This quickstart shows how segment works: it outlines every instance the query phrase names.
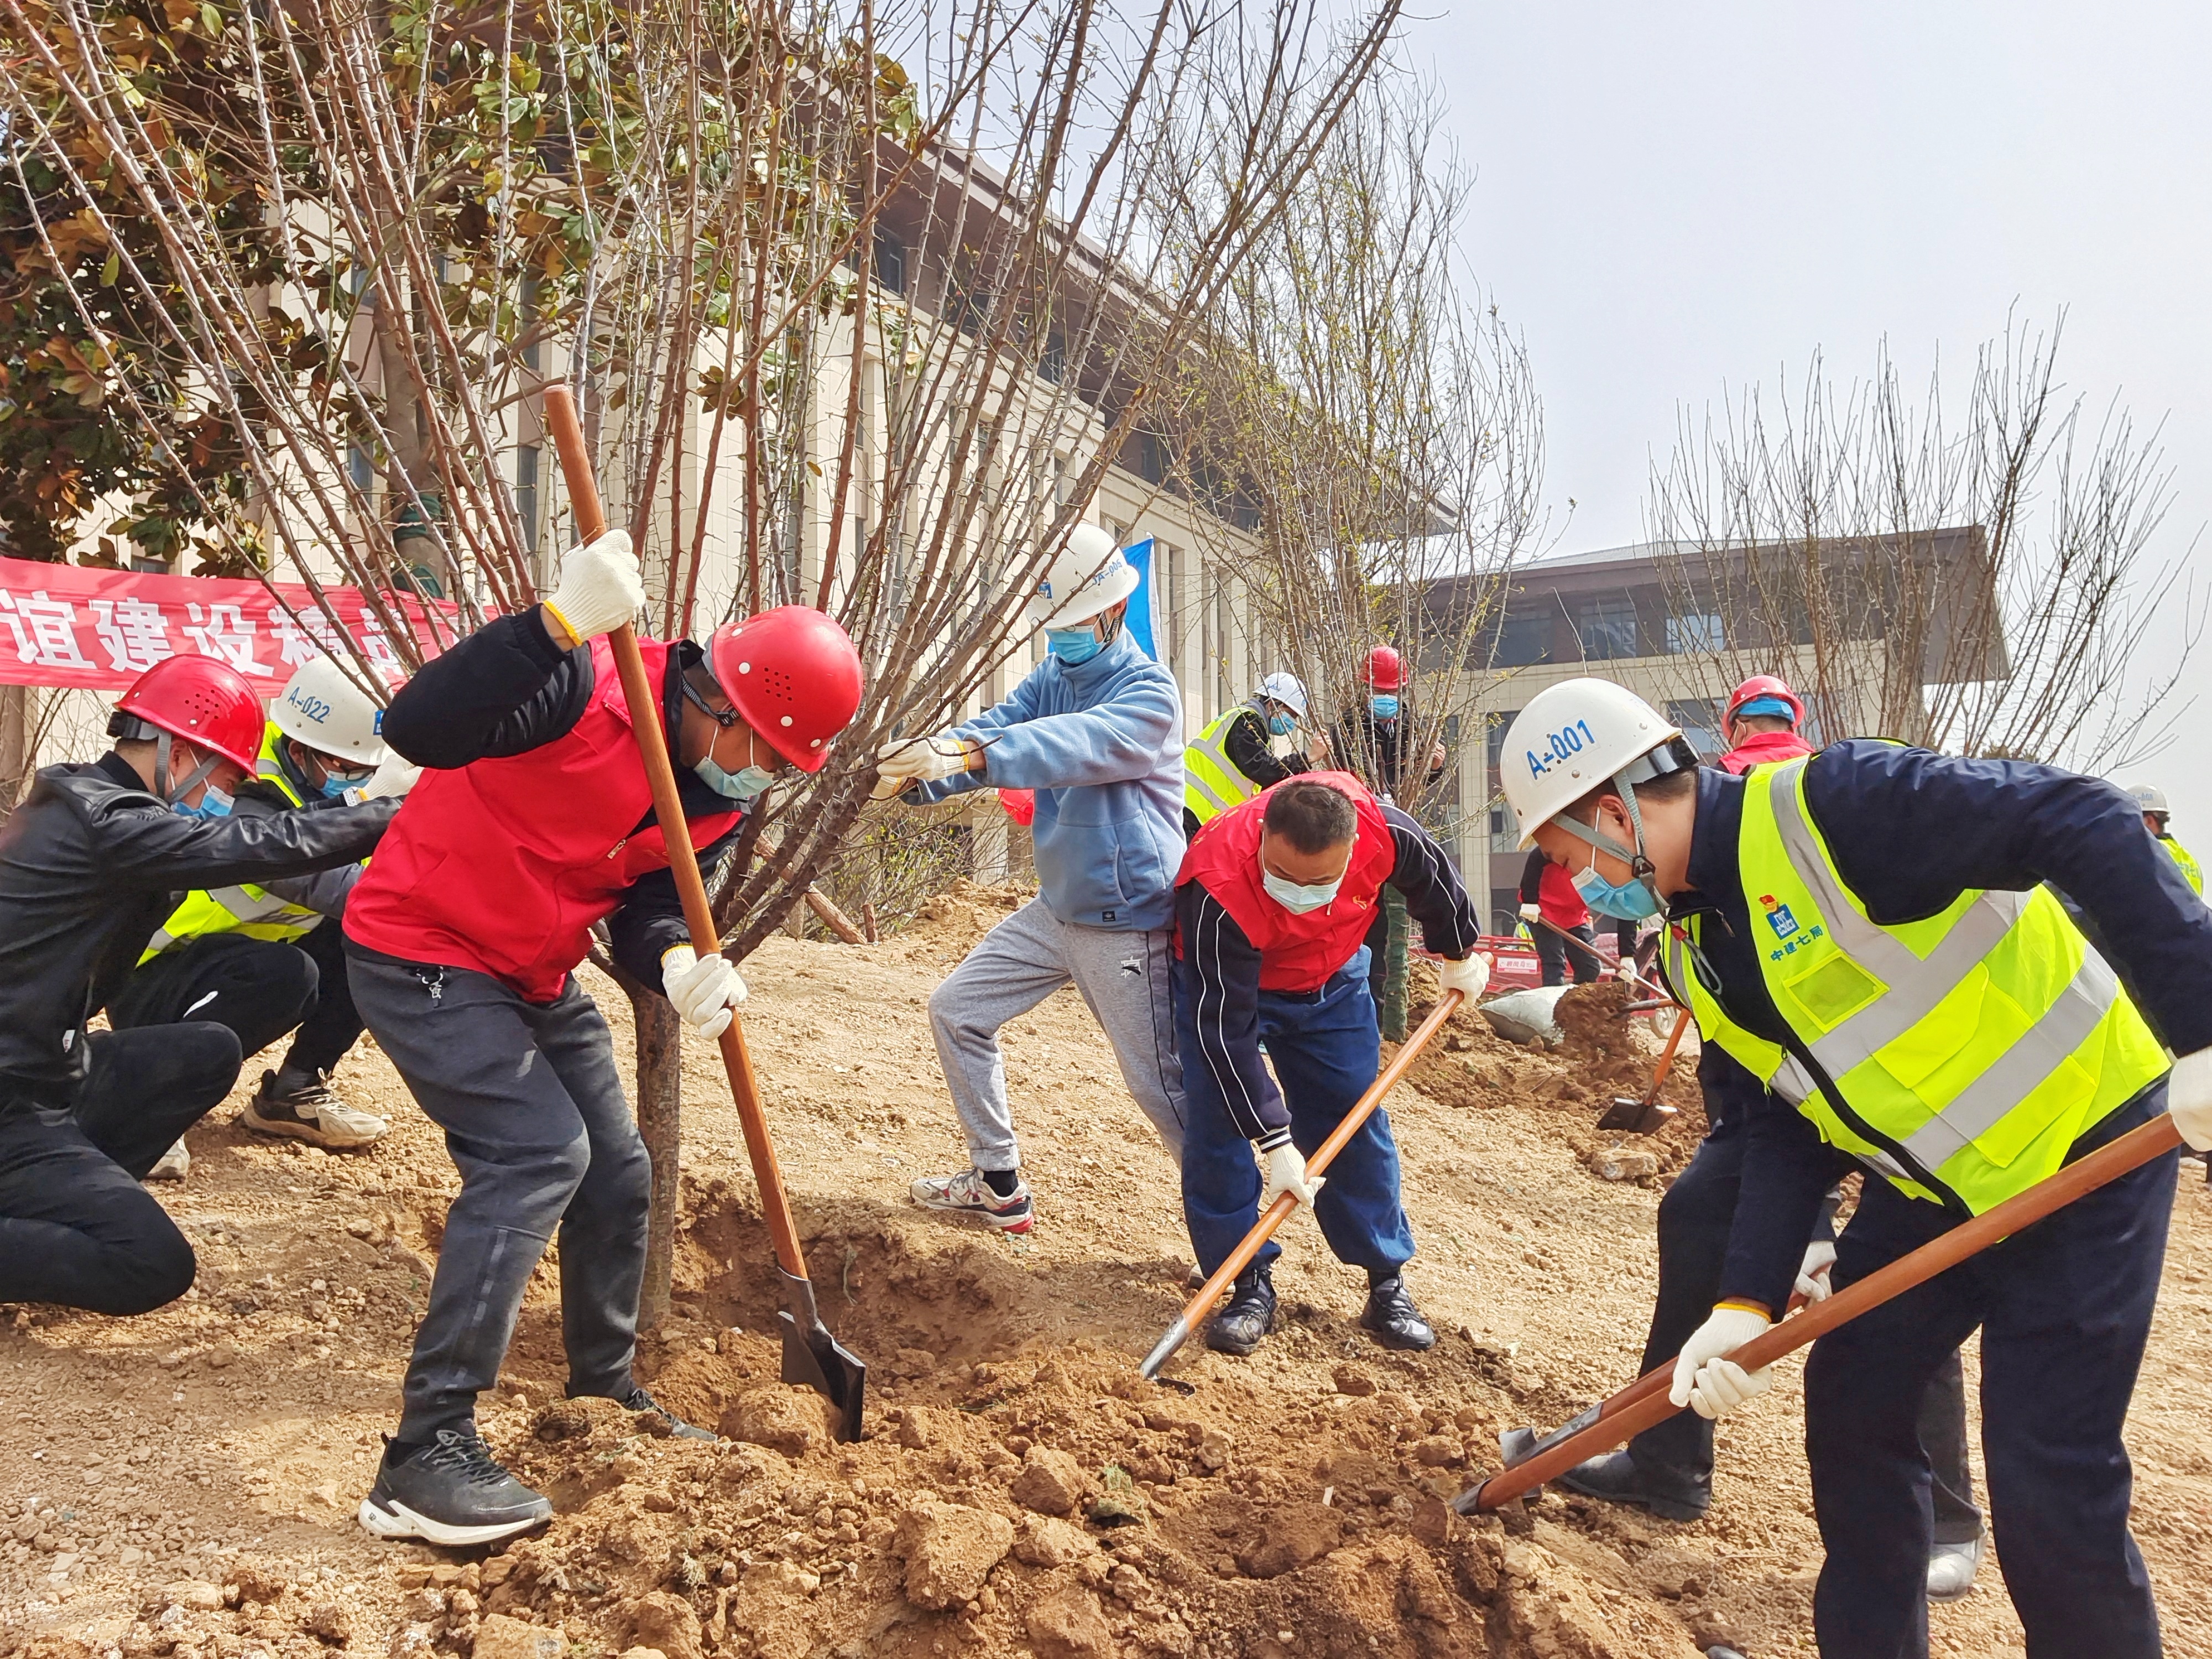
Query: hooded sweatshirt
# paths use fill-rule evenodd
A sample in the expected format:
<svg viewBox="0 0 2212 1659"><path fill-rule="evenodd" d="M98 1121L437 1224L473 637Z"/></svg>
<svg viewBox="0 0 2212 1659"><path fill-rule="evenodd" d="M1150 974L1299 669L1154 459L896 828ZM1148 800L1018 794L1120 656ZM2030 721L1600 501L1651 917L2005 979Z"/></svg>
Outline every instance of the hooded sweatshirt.
<svg viewBox="0 0 2212 1659"><path fill-rule="evenodd" d="M1149 658L1125 629L1089 661L1073 667L1049 655L1000 704L954 732L985 744L986 769L910 789L907 799L931 802L983 787L1035 791L1034 860L1044 903L1060 921L1121 931L1152 931L1171 925L1174 880L1184 853L1182 716L1176 684L1168 669Z"/></svg>

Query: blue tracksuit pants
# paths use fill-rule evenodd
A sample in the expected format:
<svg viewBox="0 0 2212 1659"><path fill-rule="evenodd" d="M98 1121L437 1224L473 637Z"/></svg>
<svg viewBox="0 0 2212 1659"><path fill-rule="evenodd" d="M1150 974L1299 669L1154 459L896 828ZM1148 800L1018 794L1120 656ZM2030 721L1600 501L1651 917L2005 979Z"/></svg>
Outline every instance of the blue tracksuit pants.
<svg viewBox="0 0 2212 1659"><path fill-rule="evenodd" d="M1261 991L1257 1000L1261 1033L1291 1116L1293 1143L1310 1158L1378 1074L1379 1038L1364 948L1318 991L1301 994ZM1207 1066L1191 1064L1183 1068L1188 1119L1182 1175L1186 1218L1200 1267L1211 1274L1256 1223L1263 1182L1250 1142L1237 1129ZM1381 1278L1393 1275L1414 1253L1414 1244L1400 1199L1400 1162L1386 1114L1378 1107L1328 1167L1314 1212L1325 1238L1338 1258ZM1175 973L1176 1032L1183 1054L1200 1053L1194 1021L1195 975L1180 961ZM1268 1263L1281 1253L1271 1239L1256 1260Z"/></svg>
<svg viewBox="0 0 2212 1659"><path fill-rule="evenodd" d="M2121 1435L2159 1287L2179 1156L2172 1152L1817 1340L1805 1375L1807 1444L1816 1513L1827 1556L1814 1595L1815 1628L1822 1659L1923 1659L1929 1650L1924 1577L1931 1531L1930 1464L1917 1425L1928 1380L1977 1326L1982 1332L1983 1437L1996 1550L2033 1659L2156 1659L2161 1651L2157 1614L2143 1561L2128 1528L2132 1472ZM1839 1238L1832 1279L1838 1291L1956 1225L1956 1217L1869 1176L1856 1212ZM2082 1137L2076 1156L2165 1110L2162 1083Z"/></svg>

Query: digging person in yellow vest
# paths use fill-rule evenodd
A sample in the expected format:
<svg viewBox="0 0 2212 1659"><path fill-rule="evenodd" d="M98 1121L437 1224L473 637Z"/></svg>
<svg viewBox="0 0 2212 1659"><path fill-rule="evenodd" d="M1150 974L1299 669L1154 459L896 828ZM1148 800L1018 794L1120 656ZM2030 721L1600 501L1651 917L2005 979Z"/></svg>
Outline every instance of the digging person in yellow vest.
<svg viewBox="0 0 2212 1659"><path fill-rule="evenodd" d="M1710 1060L1743 1077L1747 1144L1717 1304L1677 1356L1670 1397L1711 1419L1737 1409L1770 1385L1729 1358L1786 1304L1821 1195L1853 1163L1869 1172L1831 1274L1838 1291L2169 1108L2189 1144L2212 1146L2212 915L2143 831L2133 801L2103 781L2026 763L1958 759L1896 744L1854 739L1741 779L1701 769L1674 726L1623 687L1586 678L1546 688L1523 708L1504 740L1500 775L1523 838L1568 866L1586 902L1607 915L1666 917L1668 976L1698 1018ZM1815 1631L1826 1659L1926 1651L1929 1463L1916 1422L1929 1380L1967 1335L1981 1332L1984 1443L2008 1586L2033 1652L2151 1659L2160 1651L2156 1607L2128 1525L2130 1480L2122 1432L2158 1289L2175 1171L2169 1154L1839 1328L1814 1345L1806 1372L1807 1450L1826 1556L1814 1599ZM2045 884L2080 908L2143 999L2139 1009Z"/></svg>
<svg viewBox="0 0 2212 1659"><path fill-rule="evenodd" d="M1279 757L1273 750L1272 738L1290 735L1305 717L1310 704L1304 684L1293 675L1279 672L1266 677L1248 700L1224 711L1184 747L1185 800L1182 820L1187 837L1194 836L1201 826L1285 778L1313 769L1314 762L1303 750ZM1313 740L1325 756L1327 739L1316 732Z"/></svg>
<svg viewBox="0 0 2212 1659"><path fill-rule="evenodd" d="M2196 858L2170 834L2171 809L2162 791L2155 787L2144 786L2130 792L2142 814L2144 825L2179 866L2192 890L2201 896L2203 890L2203 872Z"/></svg>
<svg viewBox="0 0 2212 1659"><path fill-rule="evenodd" d="M364 865L357 864L296 879L191 892L168 917L107 1009L117 1030L191 1019L216 1021L234 1030L246 1055L297 1030L283 1063L264 1077L240 1121L257 1133L306 1139L330 1149L365 1147L389 1131L386 1119L347 1105L329 1090L328 1075L363 1029L351 1001L338 928L320 924L339 915ZM355 799L386 757L380 733L381 710L333 661L319 657L298 671L272 705L253 778L238 790L234 810L243 816L266 816Z"/></svg>

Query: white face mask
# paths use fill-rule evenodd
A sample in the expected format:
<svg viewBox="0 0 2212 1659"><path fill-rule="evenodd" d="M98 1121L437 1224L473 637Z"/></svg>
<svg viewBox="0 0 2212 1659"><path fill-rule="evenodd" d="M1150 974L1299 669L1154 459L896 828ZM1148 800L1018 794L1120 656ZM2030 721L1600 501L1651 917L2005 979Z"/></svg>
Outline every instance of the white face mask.
<svg viewBox="0 0 2212 1659"><path fill-rule="evenodd" d="M1343 874L1326 883L1308 885L1294 883L1267 870L1264 863L1264 842L1263 838L1261 872L1263 888L1269 896L1292 914L1302 915L1327 907L1337 898L1344 878Z"/></svg>

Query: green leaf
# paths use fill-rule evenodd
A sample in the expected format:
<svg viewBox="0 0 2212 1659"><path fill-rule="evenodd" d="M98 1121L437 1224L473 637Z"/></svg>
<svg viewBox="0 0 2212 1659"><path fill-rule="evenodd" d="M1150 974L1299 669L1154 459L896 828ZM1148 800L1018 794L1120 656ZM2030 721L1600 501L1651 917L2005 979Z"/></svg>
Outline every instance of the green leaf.
<svg viewBox="0 0 2212 1659"><path fill-rule="evenodd" d="M101 268L100 277L100 286L112 288L116 283L120 275L119 251L111 250Z"/></svg>

